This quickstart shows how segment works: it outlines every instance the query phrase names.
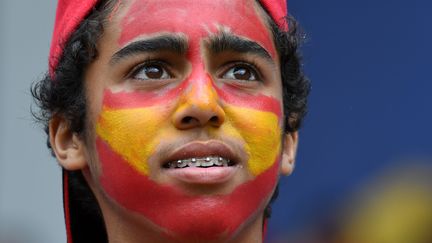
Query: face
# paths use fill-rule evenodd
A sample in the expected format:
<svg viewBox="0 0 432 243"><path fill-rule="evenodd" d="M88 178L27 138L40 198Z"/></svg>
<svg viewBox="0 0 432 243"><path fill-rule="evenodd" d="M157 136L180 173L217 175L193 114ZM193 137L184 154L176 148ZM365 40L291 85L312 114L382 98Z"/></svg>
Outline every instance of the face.
<svg viewBox="0 0 432 243"><path fill-rule="evenodd" d="M99 44L99 57L88 69L86 75L86 88L89 110L88 115L89 131L88 152L91 177L98 191L102 193L109 204L144 219L150 225L171 237L202 239L211 240L231 236L252 222L262 220L262 213L274 190L280 170L283 142L282 130L283 122L281 84L278 57L262 11L252 0L220 1L137 0L120 2L109 16L104 34Z"/></svg>

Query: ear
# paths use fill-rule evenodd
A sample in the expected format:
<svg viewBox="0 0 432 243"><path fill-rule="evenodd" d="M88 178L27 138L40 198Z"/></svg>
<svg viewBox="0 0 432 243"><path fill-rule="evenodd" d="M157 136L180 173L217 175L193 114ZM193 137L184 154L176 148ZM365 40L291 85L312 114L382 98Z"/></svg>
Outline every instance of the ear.
<svg viewBox="0 0 432 243"><path fill-rule="evenodd" d="M297 150L298 142L298 132L291 132L293 133L288 133L284 135L284 137L281 164L281 174L285 175L289 175L293 172L295 164L295 159Z"/></svg>
<svg viewBox="0 0 432 243"><path fill-rule="evenodd" d="M85 168L87 165L85 157L84 148L85 148L84 143L80 137L75 133L72 132L69 126L69 124L64 118L55 116L50 122L49 125L49 137L51 146L56 157L59 163L64 169L69 170L77 170Z"/></svg>

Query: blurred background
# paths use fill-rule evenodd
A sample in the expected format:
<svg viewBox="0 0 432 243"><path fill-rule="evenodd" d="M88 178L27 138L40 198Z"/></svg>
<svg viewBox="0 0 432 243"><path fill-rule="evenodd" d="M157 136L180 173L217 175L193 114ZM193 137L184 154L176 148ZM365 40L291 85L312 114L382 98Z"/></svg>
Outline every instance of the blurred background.
<svg viewBox="0 0 432 243"><path fill-rule="evenodd" d="M300 143L295 173L281 180L280 195L274 206L269 226L268 243L432 243L432 108L432 77L432 27L432 2L425 0L402 1L398 0L326 1L293 0L288 3L291 14L298 19L306 34L306 42L303 47L304 67L313 84L309 112L300 134ZM29 90L31 83L42 77L47 68L47 58L56 5L56 0L21 1L3 0L0 4L0 227L0 243L22 242L51 243L65 242L61 192L61 171L45 146L45 136L40 126L34 123L30 114L31 97Z"/></svg>

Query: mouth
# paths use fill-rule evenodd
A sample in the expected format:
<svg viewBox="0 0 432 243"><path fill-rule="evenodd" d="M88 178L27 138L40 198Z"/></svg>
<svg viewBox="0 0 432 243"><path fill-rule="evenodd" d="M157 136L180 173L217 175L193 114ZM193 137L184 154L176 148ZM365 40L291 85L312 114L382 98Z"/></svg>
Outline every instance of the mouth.
<svg viewBox="0 0 432 243"><path fill-rule="evenodd" d="M171 155L167 157L161 165L162 169L170 176L180 181L191 184L218 184L226 182L231 179L239 168L242 168L239 158L228 146L223 143L216 141L212 141L208 142L195 142L187 144L174 151Z"/></svg>

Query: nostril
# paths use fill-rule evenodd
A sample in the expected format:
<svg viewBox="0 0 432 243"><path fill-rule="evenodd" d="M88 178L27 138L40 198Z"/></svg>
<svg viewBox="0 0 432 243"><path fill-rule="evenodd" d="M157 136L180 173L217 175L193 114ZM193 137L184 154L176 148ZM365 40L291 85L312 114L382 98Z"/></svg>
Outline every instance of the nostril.
<svg viewBox="0 0 432 243"><path fill-rule="evenodd" d="M219 122L219 118L216 116L214 116L210 118L210 122L213 123L218 123Z"/></svg>
<svg viewBox="0 0 432 243"><path fill-rule="evenodd" d="M187 117L182 118L181 122L184 124L188 124L191 123L194 118L190 116L185 116Z"/></svg>
<svg viewBox="0 0 432 243"><path fill-rule="evenodd" d="M199 124L203 125L207 123L208 122L212 124L216 124L220 122L220 118L217 116L212 116L207 122L201 121L196 118L192 116L186 116L181 119L181 123L186 125Z"/></svg>

